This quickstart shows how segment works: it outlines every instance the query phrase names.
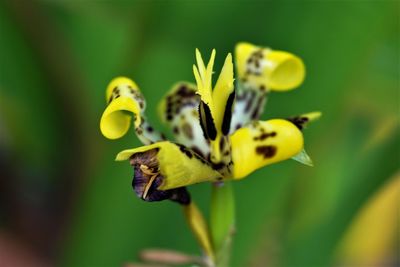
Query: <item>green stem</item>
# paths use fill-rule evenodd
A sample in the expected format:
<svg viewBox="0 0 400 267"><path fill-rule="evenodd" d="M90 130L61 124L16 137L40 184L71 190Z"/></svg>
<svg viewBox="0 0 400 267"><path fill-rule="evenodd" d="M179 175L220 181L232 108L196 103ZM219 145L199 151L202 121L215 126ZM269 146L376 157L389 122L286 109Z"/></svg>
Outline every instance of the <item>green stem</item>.
<svg viewBox="0 0 400 267"><path fill-rule="evenodd" d="M216 267L228 267L229 265L231 245L235 228L235 208L233 188L231 182L226 182L223 184L213 184L211 200L211 209L210 220L211 234L213 245L216 255Z"/></svg>

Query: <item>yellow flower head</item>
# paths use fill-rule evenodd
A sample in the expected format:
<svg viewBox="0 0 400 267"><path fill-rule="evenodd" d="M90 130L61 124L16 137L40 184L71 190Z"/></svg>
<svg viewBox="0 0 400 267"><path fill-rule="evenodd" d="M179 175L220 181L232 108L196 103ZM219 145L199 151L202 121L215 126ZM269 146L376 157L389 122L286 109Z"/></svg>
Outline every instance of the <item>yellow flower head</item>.
<svg viewBox="0 0 400 267"><path fill-rule="evenodd" d="M265 105L267 94L272 91L281 91L293 89L302 83L305 73L304 65L301 59L289 53L256 46L248 43L239 43L236 47L236 64L238 79L234 79L232 54L228 54L215 85L212 84L213 65L216 54L214 49L206 66L199 50L195 49L197 65L192 65L196 84L186 82L179 82L169 91L159 105L158 110L162 121L173 130L175 141L167 141L163 135L151 127L145 116L145 100L137 85L129 79L121 77L113 80L107 88L107 100L109 104L103 114L100 124L101 131L106 138L115 139L124 135L128 130L133 117L135 132L145 146L122 151L117 156L116 160L129 160L134 169L134 189L139 197L148 201L157 201L169 198L182 204L190 204L190 197L185 187L192 184L208 181L213 182L244 178L254 171L264 166L291 158L311 166L311 160L305 151L303 136L301 131L306 124L320 116L319 111L284 119L259 120Z"/></svg>

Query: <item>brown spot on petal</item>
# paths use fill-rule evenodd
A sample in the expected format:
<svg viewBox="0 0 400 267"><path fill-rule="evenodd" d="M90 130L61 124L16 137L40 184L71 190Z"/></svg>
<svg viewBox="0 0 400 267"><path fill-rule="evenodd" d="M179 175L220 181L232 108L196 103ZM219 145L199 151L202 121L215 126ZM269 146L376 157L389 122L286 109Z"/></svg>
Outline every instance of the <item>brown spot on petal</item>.
<svg viewBox="0 0 400 267"><path fill-rule="evenodd" d="M263 156L265 158L263 159L271 158L276 154L277 150L278 149L274 146L269 145L265 146L260 146L256 147L256 153Z"/></svg>
<svg viewBox="0 0 400 267"><path fill-rule="evenodd" d="M276 136L276 132L266 133L265 132L263 133L259 136L258 137L254 137L253 140L257 141L259 141L257 140L262 141L270 137L274 137Z"/></svg>
<svg viewBox="0 0 400 267"><path fill-rule="evenodd" d="M173 133L176 135L180 134L179 133L179 129L176 125L174 128L173 126Z"/></svg>
<svg viewBox="0 0 400 267"><path fill-rule="evenodd" d="M192 140L194 136L193 135L193 131L192 127L189 123L185 122L184 124L183 122L182 129L183 133L188 139Z"/></svg>
<svg viewBox="0 0 400 267"><path fill-rule="evenodd" d="M187 157L192 158L193 158L193 154L192 153L189 149L184 146L180 144L176 144L180 149L180 151L184 153Z"/></svg>

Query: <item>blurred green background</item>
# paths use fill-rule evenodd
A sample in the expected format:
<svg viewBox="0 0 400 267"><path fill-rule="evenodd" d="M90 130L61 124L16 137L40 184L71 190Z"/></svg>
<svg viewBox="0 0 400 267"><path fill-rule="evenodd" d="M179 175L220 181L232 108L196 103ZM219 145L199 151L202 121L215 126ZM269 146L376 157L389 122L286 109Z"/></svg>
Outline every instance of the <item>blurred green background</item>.
<svg viewBox="0 0 400 267"><path fill-rule="evenodd" d="M138 83L147 100L147 115L152 123L169 134L159 123L156 112L157 103L174 82L181 80L194 81L192 67L196 47L208 56L213 47L217 50L216 71L221 68L226 53L231 52L238 41L245 41L295 53L303 59L307 68L307 79L297 91L271 94L263 118L285 117L315 110L323 111L323 118L309 127L305 133L306 147L316 166L312 168L288 161L267 167L234 184L237 204L237 229L232 256L232 266L323 266L371 266L393 266L399 263L398 203L379 206L378 213L387 215L365 225L365 236L346 252L339 252L348 231L363 208L388 183L399 177L399 1L307 1L302 3L271 1L33 1L9 1L0 2L0 260L7 266L118 266L136 260L139 250L150 247L170 248L190 253L199 253L196 243L184 221L180 208L172 202L146 203L136 198L131 187L132 171L130 165L114 162L114 156L121 150L140 145L132 131L120 140L110 141L100 135L99 120L105 105L105 87L112 78L119 75L127 75ZM189 188L204 211L208 210L210 187L206 183ZM381 242L367 239L375 232ZM373 246L363 250L357 249L357 244Z"/></svg>

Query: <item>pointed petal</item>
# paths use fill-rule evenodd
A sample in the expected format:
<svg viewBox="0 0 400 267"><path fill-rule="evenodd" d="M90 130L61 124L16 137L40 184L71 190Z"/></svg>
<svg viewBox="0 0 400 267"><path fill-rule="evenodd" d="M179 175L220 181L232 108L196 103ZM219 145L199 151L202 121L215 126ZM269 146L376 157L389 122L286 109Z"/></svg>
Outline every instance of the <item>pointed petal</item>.
<svg viewBox="0 0 400 267"><path fill-rule="evenodd" d="M318 111L313 111L315 112L312 112L296 116L287 119L290 121L294 124L301 130L307 126L308 124L309 123L318 119L322 116L322 113Z"/></svg>
<svg viewBox="0 0 400 267"><path fill-rule="evenodd" d="M196 47L196 60L200 76L203 77L205 77L206 71L205 65L200 52Z"/></svg>
<svg viewBox="0 0 400 267"><path fill-rule="evenodd" d="M233 179L239 179L243 178L252 172L266 165L288 159L299 153L303 148L303 136L300 130L293 124L286 120L276 119L265 121L258 121L238 130L231 136L233 169Z"/></svg>
<svg viewBox="0 0 400 267"><path fill-rule="evenodd" d="M215 59L216 51L217 50L213 49L211 54L210 59L207 66L205 77L207 82L206 86L210 88L211 89L212 87L212 80L213 68ZM211 92L211 90L209 91Z"/></svg>
<svg viewBox="0 0 400 267"><path fill-rule="evenodd" d="M234 87L232 55L229 53L225 60L225 62L218 79L216 84L214 88L212 96L214 104L214 110L216 126L220 132L221 131L226 136L229 132L230 122L232 113L232 109L234 100ZM225 127L223 127L224 123L225 120Z"/></svg>
<svg viewBox="0 0 400 267"><path fill-rule="evenodd" d="M212 141L216 139L217 133L217 129L215 123L214 105L212 95L211 78L212 74L212 70L215 58L215 50L213 50L211 54L211 58L207 65L207 69L202 75L202 72L198 73L194 67L194 73L197 83L197 93L200 97L199 109L200 125L202 130L205 138ZM196 49L196 55L198 67L200 70L202 67L202 62L200 52ZM199 77L199 73L200 75L200 80ZM198 81L201 80L201 82Z"/></svg>
<svg viewBox="0 0 400 267"><path fill-rule="evenodd" d="M298 161L298 162L308 166L313 167L313 162L312 160L305 150L306 149L302 149L299 153L292 157L293 160Z"/></svg>
<svg viewBox="0 0 400 267"><path fill-rule="evenodd" d="M194 64L193 67L193 71L197 85L197 86L202 88L204 87L203 82L200 75L198 70L196 66Z"/></svg>
<svg viewBox="0 0 400 267"><path fill-rule="evenodd" d="M193 69L196 80L198 89L198 93L201 97L201 100L210 106L213 106L212 99L212 90L211 83L212 67L214 63L215 55L215 51L214 49L207 67L207 70L205 69L204 64L202 60L200 52L196 49L197 67L196 69L195 65Z"/></svg>

